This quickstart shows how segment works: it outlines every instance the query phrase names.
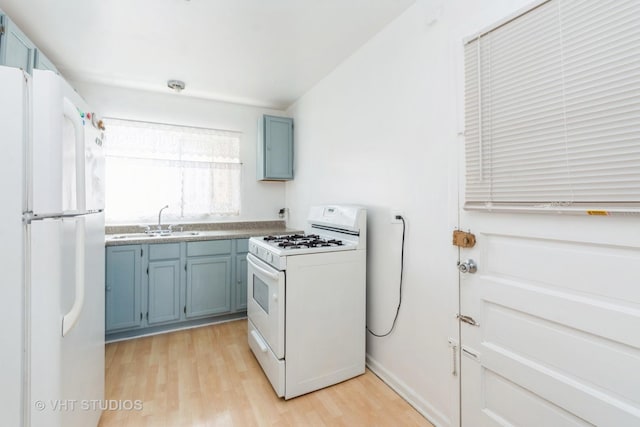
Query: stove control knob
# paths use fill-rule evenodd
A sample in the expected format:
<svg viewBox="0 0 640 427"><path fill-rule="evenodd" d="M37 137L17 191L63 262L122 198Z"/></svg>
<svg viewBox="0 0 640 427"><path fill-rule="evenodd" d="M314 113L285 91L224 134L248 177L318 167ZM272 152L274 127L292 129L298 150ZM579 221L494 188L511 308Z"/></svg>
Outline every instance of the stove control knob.
<svg viewBox="0 0 640 427"><path fill-rule="evenodd" d="M273 262L273 254L269 253L268 253L266 257L268 262Z"/></svg>

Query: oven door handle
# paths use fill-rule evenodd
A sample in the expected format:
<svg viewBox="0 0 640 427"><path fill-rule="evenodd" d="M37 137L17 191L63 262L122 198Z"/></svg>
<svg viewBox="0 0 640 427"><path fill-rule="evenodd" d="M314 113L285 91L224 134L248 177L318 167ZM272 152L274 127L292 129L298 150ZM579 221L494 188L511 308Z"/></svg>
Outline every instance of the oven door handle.
<svg viewBox="0 0 640 427"><path fill-rule="evenodd" d="M256 257L251 254L247 254L247 260L250 265L255 269L264 275L275 281L279 280L279 275L277 271L273 272L269 271L263 267L257 264L255 261L260 262Z"/></svg>

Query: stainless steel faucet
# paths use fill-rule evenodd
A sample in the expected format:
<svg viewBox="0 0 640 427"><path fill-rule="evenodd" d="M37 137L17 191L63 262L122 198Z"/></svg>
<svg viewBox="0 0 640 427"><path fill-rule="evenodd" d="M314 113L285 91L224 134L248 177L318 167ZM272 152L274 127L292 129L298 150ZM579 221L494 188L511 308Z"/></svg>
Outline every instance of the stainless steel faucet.
<svg viewBox="0 0 640 427"><path fill-rule="evenodd" d="M162 208L161 208L158 214L158 220L157 229L158 231L162 231L161 218L163 210L168 208L169 206L170 205L166 205Z"/></svg>

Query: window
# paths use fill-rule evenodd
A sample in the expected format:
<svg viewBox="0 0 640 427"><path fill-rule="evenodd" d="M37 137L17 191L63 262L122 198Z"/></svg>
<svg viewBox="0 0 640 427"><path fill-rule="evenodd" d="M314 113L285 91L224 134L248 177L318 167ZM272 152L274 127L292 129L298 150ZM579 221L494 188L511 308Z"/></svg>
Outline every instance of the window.
<svg viewBox="0 0 640 427"><path fill-rule="evenodd" d="M188 220L205 219L214 216L239 216L240 199L241 166L239 153L240 149L240 133L234 132L113 119L107 119L108 132L105 147L107 184L105 213L107 222L129 222L156 221L159 209L166 205L170 207L165 212L166 218L176 220Z"/></svg>
<svg viewBox="0 0 640 427"><path fill-rule="evenodd" d="M640 1L593 1L589 2L550 0L525 13L471 39L465 46L465 71L466 209L494 209L508 206L526 207L535 209L562 208L581 211L600 206L622 211L637 211L640 206L640 24Z"/></svg>

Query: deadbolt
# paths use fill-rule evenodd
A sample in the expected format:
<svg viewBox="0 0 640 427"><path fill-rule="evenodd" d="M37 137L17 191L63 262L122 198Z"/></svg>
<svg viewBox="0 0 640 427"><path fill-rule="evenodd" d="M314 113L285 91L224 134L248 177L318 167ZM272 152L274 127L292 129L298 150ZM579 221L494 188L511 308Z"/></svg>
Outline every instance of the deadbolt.
<svg viewBox="0 0 640 427"><path fill-rule="evenodd" d="M458 263L458 270L462 273L475 273L477 270L477 266L473 260L469 259L461 263Z"/></svg>

